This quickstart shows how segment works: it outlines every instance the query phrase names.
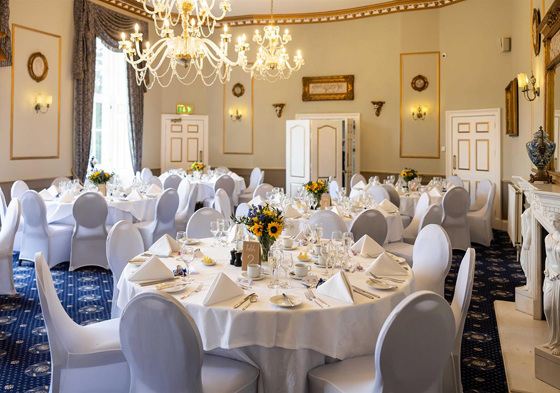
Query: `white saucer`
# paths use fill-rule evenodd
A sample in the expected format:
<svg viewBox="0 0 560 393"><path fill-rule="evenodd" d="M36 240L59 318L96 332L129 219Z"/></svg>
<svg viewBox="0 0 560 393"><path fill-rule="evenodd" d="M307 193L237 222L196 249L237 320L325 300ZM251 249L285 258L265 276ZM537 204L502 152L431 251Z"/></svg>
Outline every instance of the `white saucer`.
<svg viewBox="0 0 560 393"><path fill-rule="evenodd" d="M289 275L292 279L301 280L305 277L307 276L298 276L294 273L296 272L291 271L289 274Z"/></svg>
<svg viewBox="0 0 560 393"><path fill-rule="evenodd" d="M316 267L321 268L326 268L326 265L322 265L315 261L313 263Z"/></svg>
<svg viewBox="0 0 560 393"><path fill-rule="evenodd" d="M191 238L187 238L186 240L185 238L185 244L188 245L195 245L200 243L200 240Z"/></svg>
<svg viewBox="0 0 560 393"><path fill-rule="evenodd" d="M383 284L379 282L375 282L370 279L369 278L366 282L367 285L373 288L381 290L386 290L397 289Z"/></svg>
<svg viewBox="0 0 560 393"><path fill-rule="evenodd" d="M291 251L296 249L299 247L295 246L291 246L293 247L283 247L283 249L287 251Z"/></svg>
<svg viewBox="0 0 560 393"><path fill-rule="evenodd" d="M282 295L278 295L270 298L270 302L278 306L285 308L292 308L292 304L291 306ZM293 307L295 307L303 303L302 299L296 296L291 295L287 295L293 305Z"/></svg>
<svg viewBox="0 0 560 393"><path fill-rule="evenodd" d="M178 292L183 290L187 287L188 283L183 283L167 288L161 289L161 291L169 293L173 293Z"/></svg>
<svg viewBox="0 0 560 393"><path fill-rule="evenodd" d="M264 279L266 276L262 274L260 275L262 276L254 278L249 276L248 276L247 272L242 272L242 276L246 278L250 279L254 281L258 281Z"/></svg>

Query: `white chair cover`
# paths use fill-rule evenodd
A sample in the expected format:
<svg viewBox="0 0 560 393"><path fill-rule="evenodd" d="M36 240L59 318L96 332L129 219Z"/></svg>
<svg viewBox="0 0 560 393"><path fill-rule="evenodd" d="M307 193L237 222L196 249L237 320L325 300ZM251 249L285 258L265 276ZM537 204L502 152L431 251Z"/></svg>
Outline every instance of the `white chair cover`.
<svg viewBox="0 0 560 393"><path fill-rule="evenodd" d="M145 251L142 236L136 227L129 221L124 220L116 223L109 232L106 244L106 256L113 275L113 294L111 312L111 318L115 318L120 317L122 311L117 305L117 301L119 293L117 285L123 270L126 266L129 260Z"/></svg>
<svg viewBox="0 0 560 393"><path fill-rule="evenodd" d="M52 181L51 185L58 187L61 182L65 182L72 181L69 178L65 177L57 177Z"/></svg>
<svg viewBox="0 0 560 393"><path fill-rule="evenodd" d="M225 217L215 209L211 208L203 208L196 211L191 217L186 227L186 236L190 238L195 238L199 239L204 238L208 238L213 236L210 230L210 223L218 219L222 219Z"/></svg>
<svg viewBox="0 0 560 393"><path fill-rule="evenodd" d="M340 197L340 187L337 181L338 180L330 180L328 188L329 188L329 192L331 199L339 199Z"/></svg>
<svg viewBox="0 0 560 393"><path fill-rule="evenodd" d="M153 221L142 222L134 225L140 230L144 243L144 248L147 249L152 245L154 241L158 239L165 234L167 234L174 238L176 237L175 218L179 201L177 193L174 189L166 189L158 198L155 208L155 217Z"/></svg>
<svg viewBox="0 0 560 393"><path fill-rule="evenodd" d="M7 208L6 199L1 187L0 188L0 226L3 225L3 221L6 214Z"/></svg>
<svg viewBox="0 0 560 393"><path fill-rule="evenodd" d="M214 208L220 212L228 221L232 214L231 206L231 202L229 196L224 190L220 188L216 192L214 205L215 204Z"/></svg>
<svg viewBox="0 0 560 393"><path fill-rule="evenodd" d="M464 189L464 184L460 177L458 176L452 175L453 176L449 176L446 180L448 184L449 183L456 185L454 186L463 187Z"/></svg>
<svg viewBox="0 0 560 393"><path fill-rule="evenodd" d="M475 264L475 250L469 247L463 258L458 272L453 300L451 306L454 316L456 329L455 340L450 360L446 368L443 381L444 388L444 392L462 393L461 370L461 346L463 335L464 326L470 303L473 287Z"/></svg>
<svg viewBox="0 0 560 393"><path fill-rule="evenodd" d="M61 262L70 261L71 242L73 230L73 226L69 225L63 225L47 224L45 201L35 190L27 190L21 198L22 208L22 215L24 220L20 258L21 259L33 261L37 252L41 252L48 257L49 267L54 266Z"/></svg>
<svg viewBox="0 0 560 393"><path fill-rule="evenodd" d="M363 175L357 173L352 176L351 179L350 184L352 189L358 182L363 181L365 185L366 183L367 185L367 181Z"/></svg>
<svg viewBox="0 0 560 393"><path fill-rule="evenodd" d="M416 281L416 291L427 290L435 292L443 297L444 295L444 283L451 266L452 258L452 250L450 240L445 230L440 225L431 224L422 229L419 234L414 245L413 252L413 264L412 268Z"/></svg>
<svg viewBox="0 0 560 393"><path fill-rule="evenodd" d="M178 190L180 184L183 179L178 175L174 174L170 174L165 180L163 184L163 189L167 189L172 188L176 190Z"/></svg>
<svg viewBox="0 0 560 393"><path fill-rule="evenodd" d="M486 179L483 179L476 188L476 194L474 204L473 202L469 208L469 211L477 211L483 208L487 202L488 193L490 190L490 184L494 184L490 180Z"/></svg>
<svg viewBox="0 0 560 393"><path fill-rule="evenodd" d="M471 242L478 243L483 245L489 247L493 238L492 223L492 213L496 190L496 185L484 178L479 184L477 188L477 196L486 194L485 203L479 210L473 211L468 211L467 216L470 230Z"/></svg>
<svg viewBox="0 0 560 393"><path fill-rule="evenodd" d="M358 216L356 216L350 225L349 231L353 233L355 241L359 240L363 235L367 234L380 245L384 245L388 232L388 226L387 221L380 211L373 209L362 211Z"/></svg>
<svg viewBox="0 0 560 393"><path fill-rule="evenodd" d="M386 184L384 184L380 186L383 187L387 192L388 193L390 202L394 204L396 206L400 208L400 197L398 193L394 187L390 185Z"/></svg>
<svg viewBox="0 0 560 393"><path fill-rule="evenodd" d="M227 175L223 175L218 178L214 184L214 192L221 188L226 192L230 199L231 206L231 210L233 210L233 195L235 187L235 182L231 176ZM210 207L214 205L215 201L215 197L213 198L208 198L203 201L203 207Z"/></svg>
<svg viewBox="0 0 560 393"><path fill-rule="evenodd" d="M236 217L247 216L249 212L250 208L250 205L247 203L240 203L236 209L235 215Z"/></svg>
<svg viewBox="0 0 560 393"><path fill-rule="evenodd" d="M218 171L224 173L228 173L230 171L228 167L222 166L220 166L215 169Z"/></svg>
<svg viewBox="0 0 560 393"><path fill-rule="evenodd" d="M380 185L373 185L366 191L367 193L372 195L374 199L375 203L381 203L382 201L386 199L390 201L390 196L388 192L385 188Z"/></svg>
<svg viewBox="0 0 560 393"><path fill-rule="evenodd" d="M418 234L419 230L420 223L422 219L427 211L430 205L430 198L428 193L424 192L420 197L417 204L411 223L404 229L403 234L403 241L410 244L414 244L416 238Z"/></svg>
<svg viewBox="0 0 560 393"><path fill-rule="evenodd" d="M108 213L108 207L104 197L95 192L86 192L77 198L73 206L73 214L75 221L75 225L72 240L70 262L69 270L72 271L78 268L91 265L98 266L108 269L108 263L105 253L98 252L105 247L107 236L106 222Z"/></svg>
<svg viewBox="0 0 560 393"><path fill-rule="evenodd" d="M379 393L383 392L406 393L404 392L442 393L442 373L452 347L455 333L455 325L451 308L443 298L431 292L421 291L410 295L397 305L385 322L378 337L374 355L348 359L311 370L308 375L310 393L328 392L365 393Z"/></svg>
<svg viewBox="0 0 560 393"><path fill-rule="evenodd" d="M260 174L259 182L258 184L260 185L264 183L265 173L264 169L262 172L261 170L261 176Z"/></svg>
<svg viewBox="0 0 560 393"><path fill-rule="evenodd" d="M190 191L191 185L188 179L184 178L185 179L182 179L177 189L178 194L179 198L179 202L177 214L185 209L186 205L187 205Z"/></svg>
<svg viewBox="0 0 560 393"><path fill-rule="evenodd" d="M161 181L158 177L154 176L153 176L149 178L146 183L148 185L152 185L152 184L157 186L161 189L163 190L163 186Z"/></svg>
<svg viewBox="0 0 560 393"><path fill-rule="evenodd" d="M441 225L442 219L442 210L441 206L436 204L431 204L428 208L421 220L418 231L419 232L426 226L432 224Z"/></svg>
<svg viewBox="0 0 560 393"><path fill-rule="evenodd" d="M130 392L189 393L256 392L257 386L258 370L247 364L230 359L204 354L199 331L193 319L179 302L168 294L153 292L144 292L134 297L124 310L120 326L120 338L123 350L131 369L131 383Z"/></svg>
<svg viewBox="0 0 560 393"><path fill-rule="evenodd" d="M442 200L443 217L441 226L445 229L451 241L453 249L465 250L470 247L471 243L470 235L469 222L467 217L467 213L469 209L470 201L469 193L463 187L455 187L446 192Z"/></svg>
<svg viewBox="0 0 560 393"><path fill-rule="evenodd" d="M261 178L261 172L263 172L257 167L252 170L250 177L250 181L249 185L244 193L247 193L252 194L258 185Z"/></svg>
<svg viewBox="0 0 560 393"><path fill-rule="evenodd" d="M265 201L266 199L266 193L271 192L273 188L271 184L263 183L258 186L255 190L252 197L249 201L256 197L257 196L261 196Z"/></svg>
<svg viewBox="0 0 560 393"><path fill-rule="evenodd" d="M333 231L341 231L343 234L347 229L345 223L339 215L331 211L327 210L320 210L312 214L308 221L310 225L318 224L322 224L323 228L323 234L321 238L330 239Z"/></svg>
<svg viewBox="0 0 560 393"><path fill-rule="evenodd" d="M130 374L128 365L121 349L118 330L120 319L112 319L85 326L78 325L69 317L58 299L50 271L42 253L38 253L35 257L35 264L37 285L43 317L47 331L51 357L51 379L50 392L64 393L107 392L129 392Z"/></svg>
<svg viewBox="0 0 560 393"><path fill-rule="evenodd" d="M191 184L187 203L183 210L176 214L175 219L176 227L177 231L184 231L188 222L190 218L194 213L196 205L198 194L198 189L199 185L196 183Z"/></svg>
<svg viewBox="0 0 560 393"><path fill-rule="evenodd" d="M148 168L143 168L141 172L141 179L143 183L148 184L150 179L154 176L153 175L152 171Z"/></svg>
<svg viewBox="0 0 560 393"><path fill-rule="evenodd" d="M12 184L11 191L11 200L15 198L21 199L22 196L25 191L29 190L28 186L25 182L21 180L17 180Z"/></svg>
<svg viewBox="0 0 560 393"><path fill-rule="evenodd" d="M0 230L0 295L8 295L17 293L14 287L13 274L13 249L15 237L19 223L21 212L21 203L19 199L13 199L10 203L2 222L2 226Z"/></svg>

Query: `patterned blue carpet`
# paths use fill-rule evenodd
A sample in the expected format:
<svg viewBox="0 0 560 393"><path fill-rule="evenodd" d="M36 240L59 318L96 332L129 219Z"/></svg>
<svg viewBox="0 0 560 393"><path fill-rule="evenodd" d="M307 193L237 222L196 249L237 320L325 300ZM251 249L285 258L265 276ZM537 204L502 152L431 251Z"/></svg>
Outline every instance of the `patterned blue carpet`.
<svg viewBox="0 0 560 393"><path fill-rule="evenodd" d="M493 304L494 300L514 301L514 287L525 284L525 278L519 264L515 260L515 252L505 232L495 231L495 239L491 248L475 245L477 253L477 265L472 300L465 326L462 351L462 376L465 393L486 392L508 392ZM0 390L10 392L48 392L50 368L48 343L37 292L33 264L26 261L20 266L14 261L14 274L18 295L0 297ZM61 301L70 316L77 322L83 325L110 318L111 301L113 284L111 273L102 269L87 268L72 272L68 272L68 264L59 264L52 272ZM446 282L446 297L451 300L457 271L464 252L455 252L451 271Z"/></svg>

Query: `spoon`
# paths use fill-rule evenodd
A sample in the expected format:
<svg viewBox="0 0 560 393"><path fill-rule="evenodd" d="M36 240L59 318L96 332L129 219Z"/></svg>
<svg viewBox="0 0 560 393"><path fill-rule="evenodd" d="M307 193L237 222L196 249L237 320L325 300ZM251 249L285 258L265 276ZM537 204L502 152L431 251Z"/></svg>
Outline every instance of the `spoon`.
<svg viewBox="0 0 560 393"><path fill-rule="evenodd" d="M256 295L252 295L249 299L249 301L242 309L242 310L246 310L252 303L256 303L258 299L258 295L254 294Z"/></svg>

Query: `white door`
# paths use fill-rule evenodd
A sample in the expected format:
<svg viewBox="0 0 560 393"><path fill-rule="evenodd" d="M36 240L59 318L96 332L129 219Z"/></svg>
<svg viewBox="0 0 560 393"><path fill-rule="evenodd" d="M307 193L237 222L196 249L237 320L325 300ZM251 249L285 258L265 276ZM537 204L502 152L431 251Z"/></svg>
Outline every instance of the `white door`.
<svg viewBox="0 0 560 393"><path fill-rule="evenodd" d="M310 121L306 120L291 120L286 122L286 191L287 195L294 196L298 187L306 183L310 180L310 153L311 149L310 142Z"/></svg>
<svg viewBox="0 0 560 393"><path fill-rule="evenodd" d="M207 126L207 116L200 116L162 115L162 141L161 170L165 171L171 168L182 168L186 170L194 161L201 161L207 163Z"/></svg>
<svg viewBox="0 0 560 393"><path fill-rule="evenodd" d="M311 120L311 177L315 180L321 179L326 181L330 177L337 180L338 184L341 185L343 172L342 153L343 134L344 120Z"/></svg>
<svg viewBox="0 0 560 393"><path fill-rule="evenodd" d="M500 121L500 113L498 109L485 111L455 111L446 113L449 140L446 145L451 148L451 159L447 166L447 175L457 175L462 179L471 196L471 203L475 201L477 185L484 179L488 179L496 185L496 196L493 207L493 226L501 229L501 200L500 196L501 184L500 139L499 127Z"/></svg>

